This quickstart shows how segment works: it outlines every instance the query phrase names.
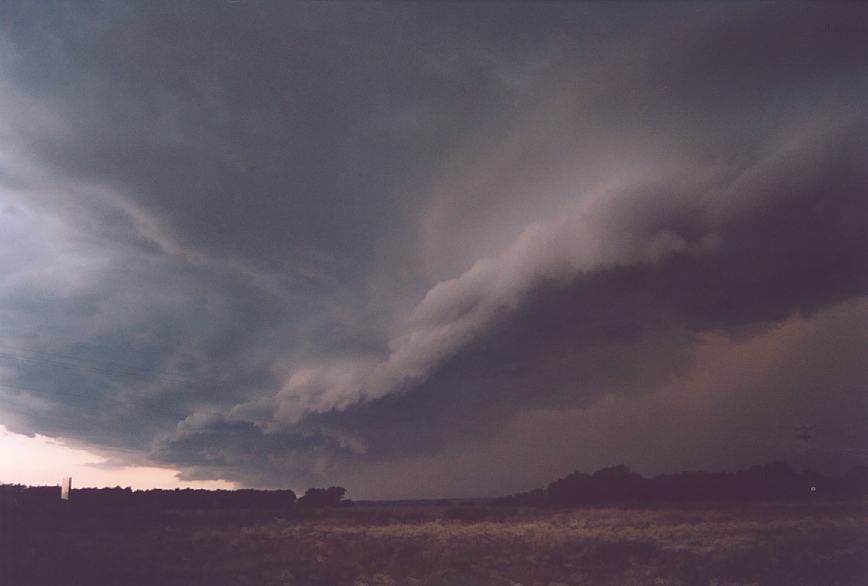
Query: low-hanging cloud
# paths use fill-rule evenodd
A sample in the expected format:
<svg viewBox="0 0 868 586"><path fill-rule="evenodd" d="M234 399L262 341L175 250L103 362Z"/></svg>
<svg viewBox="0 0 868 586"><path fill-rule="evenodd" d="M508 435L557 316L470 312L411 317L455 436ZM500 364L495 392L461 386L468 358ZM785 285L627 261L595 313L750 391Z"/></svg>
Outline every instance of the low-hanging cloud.
<svg viewBox="0 0 868 586"><path fill-rule="evenodd" d="M375 364L362 361L303 368L293 373L276 399L274 419L295 424L308 413L344 409L356 403L379 398L425 380L442 363L485 331L497 318L516 310L539 285L566 287L577 278L593 272L661 263L669 256L694 256L709 253L725 257L730 251L746 245L738 237L758 238L759 234L738 234L742 223L760 210L775 210L785 219L791 205L803 210L813 198L822 197L822 182L829 188L844 191L830 196L858 207L867 177L857 166L861 154L868 155L858 127L817 134L805 133L755 165L723 177L711 173L703 184L643 176L617 181L582 196L557 219L528 225L509 248L497 257L479 260L459 277L434 285L409 316L407 331L389 341L390 355ZM835 236L858 248L859 236L845 229ZM859 265L847 266L855 280L853 293L859 293ZM780 240L802 239L801 247L809 240L802 234L779 234ZM781 307L787 306L787 291L775 291ZM806 265L811 254L824 254L823 250L806 250ZM776 257L774 262L797 262ZM756 270L772 270L772 263ZM850 213L843 207L834 213ZM851 158L848 165L841 153Z"/></svg>

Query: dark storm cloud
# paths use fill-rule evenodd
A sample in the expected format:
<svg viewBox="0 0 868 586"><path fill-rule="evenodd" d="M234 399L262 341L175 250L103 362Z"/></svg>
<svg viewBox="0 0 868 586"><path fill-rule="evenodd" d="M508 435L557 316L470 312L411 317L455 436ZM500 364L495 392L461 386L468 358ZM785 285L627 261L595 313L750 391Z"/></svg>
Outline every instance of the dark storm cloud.
<svg viewBox="0 0 868 586"><path fill-rule="evenodd" d="M24 285L7 288L2 298L4 339L0 349L8 390L25 389L29 399L49 402L53 408L39 415L41 432L61 435L70 434L93 442L128 448L139 448L150 440L156 428L169 427L203 404L234 404L240 397L271 388L277 382L267 368L272 353L261 348L281 335L272 324L292 321L268 295L235 278L164 266L132 263L127 258L127 267L113 267L82 287L64 291L35 286L31 276ZM14 431L29 431L27 424L9 426ZM14 402L6 408L7 414L15 415Z"/></svg>
<svg viewBox="0 0 868 586"><path fill-rule="evenodd" d="M338 470L357 469L361 463L435 454L473 443L498 431L514 414L540 408L559 409L588 405L606 393L642 393L692 376L695 350L702 332L717 331L739 338L746 326L763 329L793 314L811 315L820 309L868 293L866 271L868 243L860 220L868 215L864 195L868 178L859 162L868 150L859 144L864 135L857 127L827 140L820 153L793 153L789 165L770 164L768 175L752 178L758 186L774 185L771 193L738 194L762 208L720 224L683 223L682 210L643 219L647 233L686 230L679 239L701 241L708 231L716 233L716 245L698 255L677 251L666 259L638 266L615 266L578 276L566 283L553 277L541 277L514 309L502 308L481 326L482 331L432 370L422 383L396 394L358 406L307 418L301 426L294 420L289 429L340 430L356 442L357 450L330 440L320 445L320 467L327 472L326 462ZM858 401L866 376L858 361L849 361L843 402ZM349 383L341 380L344 370L334 379L324 376L325 392L353 392L358 381L351 369ZM759 403L778 399L781 412L792 408L793 397L759 389ZM459 299L459 309L444 316L440 328L462 320L469 308ZM713 186L711 195L720 196L731 189L729 184ZM265 409L264 416L281 418L281 409ZM274 483L278 483L285 470L273 467ZM642 197L660 198L664 193L644 190ZM535 269L546 266L542 257L529 265ZM320 393L320 388L305 386L304 393ZM774 418L775 408L764 408L765 416ZM744 179L735 181L744 190Z"/></svg>
<svg viewBox="0 0 868 586"><path fill-rule="evenodd" d="M8 8L6 74L23 92L22 100L35 101L34 115L11 123L12 131L54 169L82 180L111 185L156 221L174 244L209 256L236 259L265 270L298 271L313 278L347 270L382 232L402 230L407 214L438 156L485 109L503 100L505 93L485 55L474 56L460 39L453 48L450 34L414 36L423 16L395 20L388 7L364 6L352 11L340 5L289 4L235 6L218 2L176 6L106 4ZM45 108L55 119L36 117Z"/></svg>
<svg viewBox="0 0 868 586"><path fill-rule="evenodd" d="M700 340L711 332L745 343L795 314L808 316L866 294L867 117L859 109L868 91L865 61L868 18L860 4L716 5L520 4L132 3L5 3L0 14L0 199L0 245L0 311L6 356L0 366L4 422L16 431L48 433L106 448L126 448L181 469L186 478L225 478L260 486L338 480L347 473L371 485L368 469L483 444L527 410L589 408L603 396L654 395L654 390L693 377ZM840 399L855 405L857 384Z"/></svg>
<svg viewBox="0 0 868 586"><path fill-rule="evenodd" d="M868 203L864 197L868 181L860 159L868 154L868 148L854 146L865 134L856 128L831 142L832 146L810 165L801 156L760 183L776 185L781 192L769 199L762 210L714 228L719 240L716 246L700 256L681 253L649 265L614 267L579 276L568 283L542 279L515 309L492 318L483 333L434 370L428 380L409 391L361 407L323 416L328 425L354 430L364 439L372 458L404 456L408 453L431 452L494 430L511 414L529 409L585 406L606 392L642 392L690 375L697 338L704 332L715 331L738 337L747 325L764 328L793 314L812 315L821 308L868 294L868 240L860 219L868 216ZM649 232L678 228L680 210L671 217L664 215L649 224ZM866 381L862 370L850 368L855 381ZM758 202L763 196L757 192L747 199ZM698 229L695 221L685 229Z"/></svg>

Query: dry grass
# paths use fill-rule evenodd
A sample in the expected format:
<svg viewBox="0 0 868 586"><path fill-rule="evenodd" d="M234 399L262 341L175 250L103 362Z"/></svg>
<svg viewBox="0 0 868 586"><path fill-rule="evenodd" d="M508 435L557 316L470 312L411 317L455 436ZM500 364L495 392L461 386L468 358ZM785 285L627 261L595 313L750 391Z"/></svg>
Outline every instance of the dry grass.
<svg viewBox="0 0 868 586"><path fill-rule="evenodd" d="M55 519L48 526L13 532L13 543L2 544L14 548L15 584L122 584L381 585L404 584L457 586L487 584L505 585L608 584L695 585L776 584L859 585L868 583L868 536L865 503L845 503L710 505L650 509L505 510L475 506L458 510L432 507L358 507L278 517L187 513L141 519Z"/></svg>

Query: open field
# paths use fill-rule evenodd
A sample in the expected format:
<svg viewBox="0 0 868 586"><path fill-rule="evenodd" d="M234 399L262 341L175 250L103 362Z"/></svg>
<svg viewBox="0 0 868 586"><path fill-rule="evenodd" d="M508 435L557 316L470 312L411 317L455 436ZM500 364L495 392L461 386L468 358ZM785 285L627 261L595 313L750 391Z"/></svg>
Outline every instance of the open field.
<svg viewBox="0 0 868 586"><path fill-rule="evenodd" d="M4 520L0 582L10 586L37 584L113 584L388 585L554 585L558 584L649 585L859 585L868 583L868 502L698 504L673 507L539 510L528 508L489 507L480 504L432 506L358 504L334 509L271 511L150 512L121 510L82 514L69 507L14 521Z"/></svg>

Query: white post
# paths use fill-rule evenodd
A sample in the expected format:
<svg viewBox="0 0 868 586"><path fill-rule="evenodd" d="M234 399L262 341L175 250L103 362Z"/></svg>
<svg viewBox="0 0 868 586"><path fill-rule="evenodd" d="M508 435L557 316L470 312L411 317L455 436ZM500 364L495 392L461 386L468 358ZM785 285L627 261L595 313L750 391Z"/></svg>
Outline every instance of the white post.
<svg viewBox="0 0 868 586"><path fill-rule="evenodd" d="M62 479L61 496L61 500L69 500L70 496L71 484L71 477L65 477Z"/></svg>

